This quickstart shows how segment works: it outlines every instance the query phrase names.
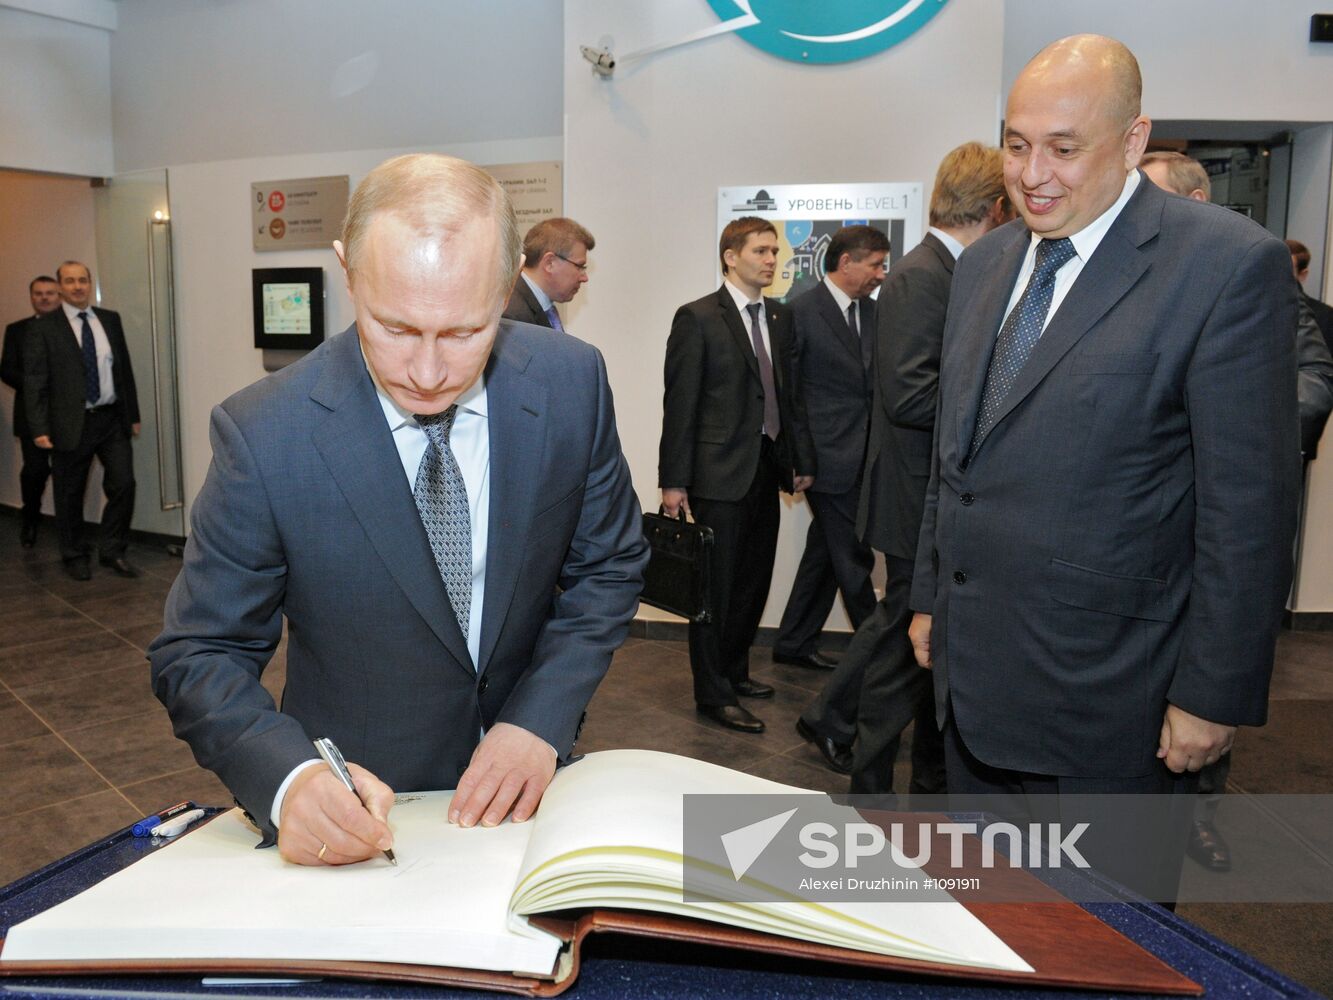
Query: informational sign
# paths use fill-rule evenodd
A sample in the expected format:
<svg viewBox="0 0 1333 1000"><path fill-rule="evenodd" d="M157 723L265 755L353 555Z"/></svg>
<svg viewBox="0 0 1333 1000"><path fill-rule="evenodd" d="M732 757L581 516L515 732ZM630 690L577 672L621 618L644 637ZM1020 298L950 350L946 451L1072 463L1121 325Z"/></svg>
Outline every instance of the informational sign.
<svg viewBox="0 0 1333 1000"><path fill-rule="evenodd" d="M349 197L349 179L347 175L293 179L251 183L252 240L254 251L306 249L327 249L340 235Z"/></svg>
<svg viewBox="0 0 1333 1000"><path fill-rule="evenodd" d="M562 164L558 161L492 165L483 167L504 187L514 207L520 232L524 233L539 221L563 215Z"/></svg>
<svg viewBox="0 0 1333 1000"><path fill-rule="evenodd" d="M825 252L834 233L844 226L858 224L872 225L890 237L890 264L923 239L923 184L919 183L860 183L854 184L770 185L729 186L718 190L717 221L718 237L729 221L749 215L761 217L773 223L778 232L779 248L778 267L773 285L764 294L786 301L812 286L825 276Z"/></svg>

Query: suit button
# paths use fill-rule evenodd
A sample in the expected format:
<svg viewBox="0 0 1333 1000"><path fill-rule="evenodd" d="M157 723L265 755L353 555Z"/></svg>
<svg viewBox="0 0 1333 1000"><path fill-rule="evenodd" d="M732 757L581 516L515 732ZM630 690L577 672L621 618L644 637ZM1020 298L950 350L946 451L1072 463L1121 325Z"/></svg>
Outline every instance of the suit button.
<svg viewBox="0 0 1333 1000"><path fill-rule="evenodd" d="M479 681L477 689L479 695L484 695L488 688L488 678L483 676Z"/></svg>
<svg viewBox="0 0 1333 1000"><path fill-rule="evenodd" d="M955 571L953 574L953 579L955 583L960 585L965 583L967 579L966 573L959 571Z"/></svg>
<svg viewBox="0 0 1333 1000"><path fill-rule="evenodd" d="M959 498L961 503L965 506L969 506L973 504L975 500L975 496L971 492L962 493Z"/></svg>

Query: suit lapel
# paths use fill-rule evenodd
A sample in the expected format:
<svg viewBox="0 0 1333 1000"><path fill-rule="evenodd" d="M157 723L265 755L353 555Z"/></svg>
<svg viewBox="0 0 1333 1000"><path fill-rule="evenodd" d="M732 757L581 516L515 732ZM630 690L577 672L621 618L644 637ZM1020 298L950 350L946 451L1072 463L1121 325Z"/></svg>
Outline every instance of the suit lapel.
<svg viewBox="0 0 1333 1000"><path fill-rule="evenodd" d="M534 324L553 329L550 318L542 308L535 294L524 278L520 276L519 281L520 292L531 312Z"/></svg>
<svg viewBox="0 0 1333 1000"><path fill-rule="evenodd" d="M545 387L524 373L531 356L522 347L507 341L503 328L486 371L490 466L490 497L485 581L478 673L484 672L494 651L511 602L529 538L547 432L548 406Z"/></svg>
<svg viewBox="0 0 1333 1000"><path fill-rule="evenodd" d="M859 365L861 360L860 345L848 324L846 317L839 309L836 301L824 282L820 281L815 292L817 308L832 334L855 359Z"/></svg>
<svg viewBox="0 0 1333 1000"><path fill-rule="evenodd" d="M1039 338L1010 391L1001 404L991 432L1024 400L1069 350L1134 286L1148 269L1149 264L1137 247L1156 232L1151 223L1152 207L1156 207L1160 217L1160 201L1143 195L1145 185L1155 188L1146 178L1140 178L1139 188L1103 238Z"/></svg>
<svg viewBox="0 0 1333 1000"><path fill-rule="evenodd" d="M461 668L472 674L471 657L449 601L376 391L362 359L354 326L331 342L325 370L310 397L331 411L313 433L314 445L371 543L406 597Z"/></svg>
<svg viewBox="0 0 1333 1000"><path fill-rule="evenodd" d="M922 242L936 257L946 272L952 275L955 264L955 259L947 246L932 233L927 233Z"/></svg>
<svg viewBox="0 0 1333 1000"><path fill-rule="evenodd" d="M976 311L976 319L959 332L967 345L958 352L962 367L959 373L959 384L963 387L957 427L958 432L957 453L960 461L967 459L986 375L994 345L1012 289L1030 241L1030 232L1025 228L1016 225L1012 239L1000 253L994 266L990 268L975 298L982 307Z"/></svg>
<svg viewBox="0 0 1333 1000"><path fill-rule="evenodd" d="M754 378L761 382L761 378L758 363L747 326L724 283L718 293L718 308L723 321L730 331ZM765 307L769 307L766 300Z"/></svg>

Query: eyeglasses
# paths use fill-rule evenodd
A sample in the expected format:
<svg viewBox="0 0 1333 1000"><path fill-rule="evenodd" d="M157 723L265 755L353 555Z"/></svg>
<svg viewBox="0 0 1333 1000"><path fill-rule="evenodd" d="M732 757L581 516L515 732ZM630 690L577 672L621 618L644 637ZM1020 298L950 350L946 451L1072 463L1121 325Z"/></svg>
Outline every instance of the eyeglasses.
<svg viewBox="0 0 1333 1000"><path fill-rule="evenodd" d="M554 256L568 263L577 268L580 273L585 273L588 269L588 265L585 263L581 263L574 261L560 253L552 252Z"/></svg>

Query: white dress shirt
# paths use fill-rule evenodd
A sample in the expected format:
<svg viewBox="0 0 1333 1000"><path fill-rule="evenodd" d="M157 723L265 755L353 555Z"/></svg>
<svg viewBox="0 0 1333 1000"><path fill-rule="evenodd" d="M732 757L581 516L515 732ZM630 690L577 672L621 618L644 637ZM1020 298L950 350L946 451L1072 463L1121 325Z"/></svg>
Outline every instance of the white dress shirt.
<svg viewBox="0 0 1333 1000"><path fill-rule="evenodd" d="M956 261L965 248L958 240L943 230L933 226L928 228L927 232L935 236L946 248L951 254L955 261Z"/></svg>
<svg viewBox="0 0 1333 1000"><path fill-rule="evenodd" d="M490 458L487 395L483 376L457 399L458 410L451 430L449 443L463 477L467 493L472 525L472 595L467 644L474 668L478 662L484 595L489 516ZM379 403L397 449L409 490L414 488L418 470L427 452L428 438L413 414L400 408L382 389L367 365L376 389ZM270 816L273 826L277 828L286 791L299 772L322 761L313 757L296 767L289 773L275 795Z"/></svg>
<svg viewBox="0 0 1333 1000"><path fill-rule="evenodd" d="M97 359L100 395L95 403L85 403L86 408L110 404L116 400L113 369L114 359L108 337L91 304L83 311L62 300L62 307L74 332L76 344L82 354L82 321L79 317L80 312L85 312L92 330Z"/></svg>
<svg viewBox="0 0 1333 1000"><path fill-rule="evenodd" d="M822 282L833 297L836 304L845 321L848 314L848 308L854 301L826 275ZM859 337L860 333L859 325L860 313L859 308L856 312L855 325L849 324L853 333Z"/></svg>
<svg viewBox="0 0 1333 1000"><path fill-rule="evenodd" d="M1120 196L1106 211L1081 231L1070 236L1076 254L1057 271L1051 303L1042 327L1044 331L1086 264L1136 189L1140 179L1138 170L1129 172ZM1033 233L1005 313L1006 318L1017 304L1035 267L1035 251L1042 237Z"/></svg>
<svg viewBox="0 0 1333 1000"><path fill-rule="evenodd" d="M532 292L543 312L548 312L554 304L550 298L538 284L532 280L522 271L520 271L521 278Z"/></svg>

